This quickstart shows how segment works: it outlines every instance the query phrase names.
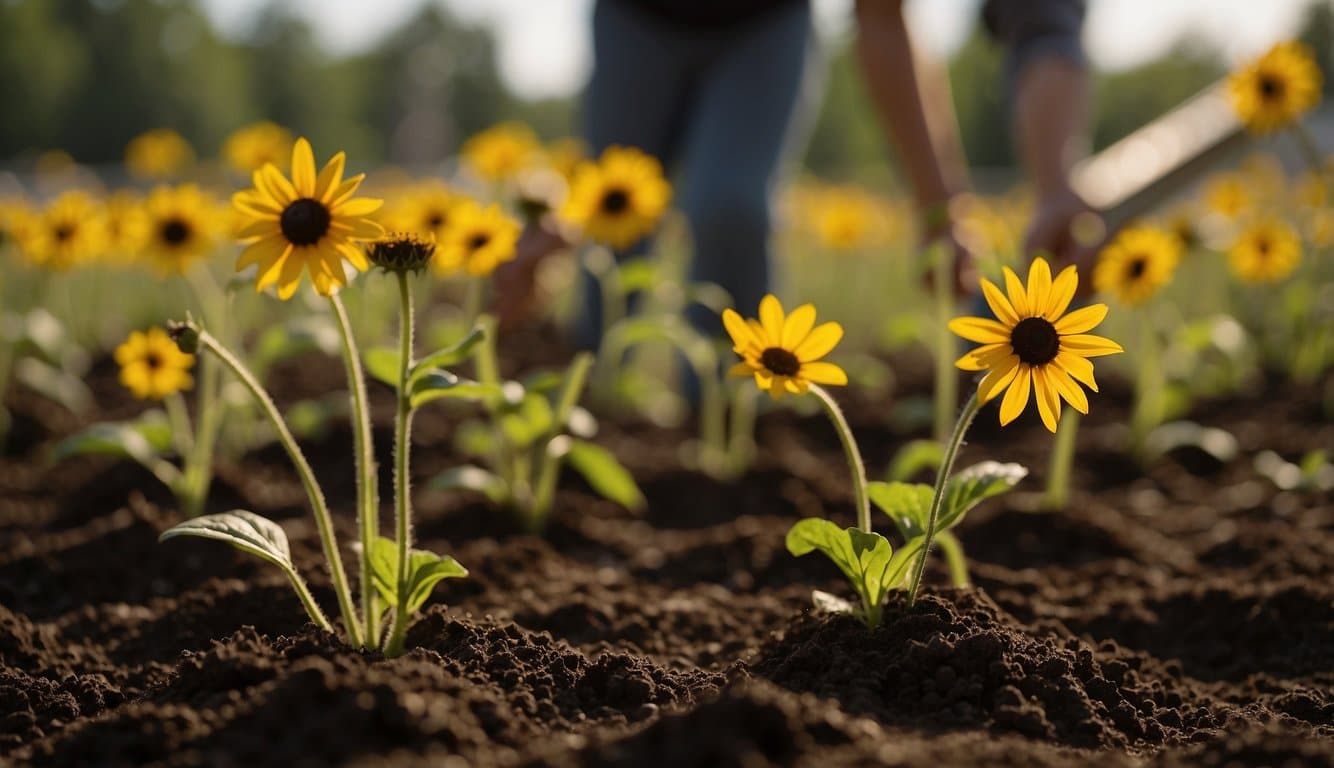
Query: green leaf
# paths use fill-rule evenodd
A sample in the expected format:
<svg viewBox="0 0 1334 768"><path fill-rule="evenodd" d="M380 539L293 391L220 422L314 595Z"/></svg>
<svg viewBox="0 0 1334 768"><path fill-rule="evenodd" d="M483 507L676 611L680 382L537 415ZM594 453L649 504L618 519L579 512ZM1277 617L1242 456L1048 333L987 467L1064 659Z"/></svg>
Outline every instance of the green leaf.
<svg viewBox="0 0 1334 768"><path fill-rule="evenodd" d="M410 383L410 403L413 409L438 399L445 398L477 402L496 396L499 392L498 388L470 380L461 378L443 370L436 370L422 374Z"/></svg>
<svg viewBox="0 0 1334 768"><path fill-rule="evenodd" d="M433 371L450 367L466 360L471 356L474 349L485 337L485 330L479 327L471 330L466 336L454 343L426 356L415 363L409 371L409 382L413 381Z"/></svg>
<svg viewBox="0 0 1334 768"><path fill-rule="evenodd" d="M934 493L933 487L929 485L898 482L886 483L877 481L868 483L868 496L871 502L887 514L906 541L924 535L928 522L930 508Z"/></svg>
<svg viewBox="0 0 1334 768"><path fill-rule="evenodd" d="M84 412L91 406L93 399L91 391L82 380L55 366L33 357L24 357L14 365L13 376L33 391L61 405L71 412L77 414Z"/></svg>
<svg viewBox="0 0 1334 768"><path fill-rule="evenodd" d="M610 451L594 443L575 439L559 438L552 441L552 445L569 442L565 458L569 466L581 475L594 491L605 498L631 510L638 510L644 507L646 500L631 474Z"/></svg>
<svg viewBox="0 0 1334 768"><path fill-rule="evenodd" d="M166 448L155 445L154 440L132 422L95 424L61 441L53 449L53 459L58 462L79 455L102 455L132 459L142 464L151 464ZM167 441L170 444L170 432L168 428Z"/></svg>
<svg viewBox="0 0 1334 768"><path fill-rule="evenodd" d="M454 434L453 445L458 452L465 455L482 458L490 458L494 453L496 446L496 440L494 432L488 424L475 420L460 423L455 429Z"/></svg>
<svg viewBox="0 0 1334 768"><path fill-rule="evenodd" d="M394 389L398 388L400 373L400 355L398 349L391 347L374 347L363 352L363 365L367 374Z"/></svg>
<svg viewBox="0 0 1334 768"><path fill-rule="evenodd" d="M623 293L628 294L641 291L646 291L657 285L661 280L656 263L646 258L637 258L627 260L621 263L618 270L619 287Z"/></svg>
<svg viewBox="0 0 1334 768"><path fill-rule="evenodd" d="M1027 476L1028 470L1020 464L985 461L956 473L950 480L938 523L938 530L948 530L960 522L964 514L983 500L1005 493Z"/></svg>
<svg viewBox="0 0 1334 768"><path fill-rule="evenodd" d="M182 536L190 536L223 541L242 551L255 555L291 573L295 570L291 560L289 545L284 531L278 524L250 511L239 509L228 512L204 515L179 524L163 532L159 537L160 542Z"/></svg>
<svg viewBox="0 0 1334 768"><path fill-rule="evenodd" d="M525 391L539 393L548 393L558 390L564 380L563 372L556 370L540 370L525 376L520 383Z"/></svg>
<svg viewBox="0 0 1334 768"><path fill-rule="evenodd" d="M909 481L918 474L927 470L936 471L944 459L944 445L934 440L920 439L909 442L898 451L891 462L886 474L888 481Z"/></svg>
<svg viewBox="0 0 1334 768"><path fill-rule="evenodd" d="M896 557L889 542L878 533L866 533L854 527L843 529L831 522L820 518L808 518L798 522L789 531L786 538L786 546L793 555L801 556L817 550L826 555L849 580L862 599L861 617L870 627L878 623L880 607L886 594L901 581L911 557L911 548L902 556Z"/></svg>
<svg viewBox="0 0 1334 768"><path fill-rule="evenodd" d="M551 430L554 423L555 415L548 399L544 396L531 393L525 396L514 411L500 417L500 426L508 441L517 448L526 448Z"/></svg>
<svg viewBox="0 0 1334 768"><path fill-rule="evenodd" d="M423 605L436 585L443 579L467 577L469 571L451 557L438 555L427 550L411 549L409 555L407 600L406 606L409 613L415 612ZM398 551L394 541L386 537L379 537L373 542L371 555L372 577L377 590L381 596L390 606L397 607L399 603L397 583Z"/></svg>
<svg viewBox="0 0 1334 768"><path fill-rule="evenodd" d="M482 494L495 503L501 503L508 495L508 489L503 479L487 470L471 465L463 465L443 471L429 481L428 488L441 491L460 490L471 490Z"/></svg>

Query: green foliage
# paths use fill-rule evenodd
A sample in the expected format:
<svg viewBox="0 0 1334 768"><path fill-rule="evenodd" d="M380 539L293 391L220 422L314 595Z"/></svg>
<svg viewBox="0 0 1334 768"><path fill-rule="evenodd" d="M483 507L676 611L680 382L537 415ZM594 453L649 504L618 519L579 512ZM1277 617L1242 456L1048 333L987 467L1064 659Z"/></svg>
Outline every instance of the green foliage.
<svg viewBox="0 0 1334 768"><path fill-rule="evenodd" d="M250 511L239 509L223 513L204 515L179 524L163 532L159 537L159 542L182 536L191 536L221 541L243 551L261 558L289 572L294 572L288 541L284 531L278 524Z"/></svg>
<svg viewBox="0 0 1334 768"><path fill-rule="evenodd" d="M1006 492L1027 475L1027 469L1020 464L985 461L955 473L949 480L937 522L937 531L947 531L961 522L965 513L984 500ZM872 482L867 485L870 501L887 514L906 540L911 540L926 533L934 491L931 485L896 482Z"/></svg>
<svg viewBox="0 0 1334 768"><path fill-rule="evenodd" d="M935 440L919 439L907 443L896 453L886 473L887 479L891 482L899 481L906 482L919 473L936 470L944 459L944 446Z"/></svg>
<svg viewBox="0 0 1334 768"><path fill-rule="evenodd" d="M438 555L427 550L412 549L409 554L407 601L408 613L416 612L425 602L436 585L446 578L465 578L469 572L452 557ZM370 556L375 587L382 598L391 607L398 607L397 569L398 565L397 546L393 540L386 537L379 537L374 542Z"/></svg>
<svg viewBox="0 0 1334 768"><path fill-rule="evenodd" d="M428 484L429 489L444 491L461 490L470 490L482 494L494 503L502 503L508 494L504 480L493 473L473 465L463 465L448 469L435 476Z"/></svg>
<svg viewBox="0 0 1334 768"><path fill-rule="evenodd" d="M914 555L920 547L922 541L910 542L895 553L888 540L876 532L866 533L854 527L843 529L830 521L818 518L807 518L796 523L786 535L786 547L794 556L802 556L814 551L819 551L831 560L847 578L861 599L861 608L855 612L858 617L872 629L880 623L882 602L888 593L901 585Z"/></svg>
<svg viewBox="0 0 1334 768"><path fill-rule="evenodd" d="M581 475L593 490L603 497L631 510L643 509L646 500L631 474L610 451L596 444L582 440L565 438L553 441L552 451L563 451L567 465Z"/></svg>
<svg viewBox="0 0 1334 768"><path fill-rule="evenodd" d="M173 448L171 428L165 415L159 410L150 410L134 421L95 424L60 441L53 450L53 460L60 461L79 455L102 455L132 459L146 466L152 464L158 457L170 453Z"/></svg>

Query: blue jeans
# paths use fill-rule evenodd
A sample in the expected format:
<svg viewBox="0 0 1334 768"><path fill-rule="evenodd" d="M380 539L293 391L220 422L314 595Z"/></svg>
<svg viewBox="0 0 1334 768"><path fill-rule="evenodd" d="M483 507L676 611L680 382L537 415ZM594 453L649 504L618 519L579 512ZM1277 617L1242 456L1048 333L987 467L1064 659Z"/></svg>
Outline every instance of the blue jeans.
<svg viewBox="0 0 1334 768"><path fill-rule="evenodd" d="M808 104L818 92L819 70L809 4L798 1L729 28L693 30L662 20L618 0L598 0L593 17L594 66L584 103L585 133L594 153L614 144L634 146L659 158L666 168L681 170L673 201L686 215L695 248L689 280L716 283L729 292L740 312L753 314L770 284L771 202L787 160L803 141ZM595 349L601 334L601 308L595 277L583 274L581 310L574 329L575 344ZM690 321L710 335L721 334L721 321L714 312L696 305L689 312Z"/></svg>

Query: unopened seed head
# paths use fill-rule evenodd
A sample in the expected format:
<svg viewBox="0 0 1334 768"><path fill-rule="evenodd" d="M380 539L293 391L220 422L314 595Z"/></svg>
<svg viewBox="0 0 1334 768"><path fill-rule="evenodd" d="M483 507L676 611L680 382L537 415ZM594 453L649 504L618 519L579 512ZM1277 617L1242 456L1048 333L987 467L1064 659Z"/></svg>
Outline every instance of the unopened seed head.
<svg viewBox="0 0 1334 768"><path fill-rule="evenodd" d="M414 272L422 270L429 264L434 254L436 246L433 239L424 239L410 233L395 232L383 239L370 243L367 248L368 257L373 264L387 271L394 272Z"/></svg>
<svg viewBox="0 0 1334 768"><path fill-rule="evenodd" d="M182 353L193 355L198 352L199 342L199 329L191 322L173 321L168 322L166 331Z"/></svg>

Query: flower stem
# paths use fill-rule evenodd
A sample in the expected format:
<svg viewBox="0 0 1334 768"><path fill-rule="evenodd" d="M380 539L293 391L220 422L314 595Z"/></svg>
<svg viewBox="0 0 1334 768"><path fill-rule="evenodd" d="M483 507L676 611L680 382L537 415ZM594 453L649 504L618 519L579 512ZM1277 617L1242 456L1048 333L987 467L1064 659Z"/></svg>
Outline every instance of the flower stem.
<svg viewBox="0 0 1334 768"><path fill-rule="evenodd" d="M564 432L571 413L578 403L594 360L591 353L584 352L577 355L568 368L563 386L558 396L551 426L547 434L539 441L534 498L527 523L534 532L539 531L544 526L554 498L562 457L554 456L550 448L552 442Z"/></svg>
<svg viewBox="0 0 1334 768"><path fill-rule="evenodd" d="M487 285L487 279L482 276L470 276L467 281L464 309L464 328L470 328L474 326L484 307Z"/></svg>
<svg viewBox="0 0 1334 768"><path fill-rule="evenodd" d="M282 569L288 577L301 602L312 622L327 632L333 632L333 628L310 592L308 587L298 572L292 567L286 567Z"/></svg>
<svg viewBox="0 0 1334 768"><path fill-rule="evenodd" d="M395 656L402 654L408 623L408 595L411 503L410 496L410 436L412 412L408 381L413 352L413 308L412 293L407 274L399 272L397 276L400 296L400 337L399 380L395 429L395 523L397 554L397 603L389 636L385 648L386 655Z"/></svg>
<svg viewBox="0 0 1334 768"><path fill-rule="evenodd" d="M852 477L857 514L858 528L866 533L872 533L872 528L867 489L867 482L864 464L853 434L838 404L826 390L812 383L808 389L816 396L839 436Z"/></svg>
<svg viewBox="0 0 1334 768"><path fill-rule="evenodd" d="M356 459L358 507L358 528L360 539L360 584L362 615L366 630L362 647L369 647L377 641L379 633L378 597L374 586L370 553L379 534L379 509L375 459L367 393L361 360L346 310L338 294L334 293L327 297L336 318L341 338L344 365L347 373L354 437L354 451Z"/></svg>
<svg viewBox="0 0 1334 768"><path fill-rule="evenodd" d="M332 521L323 493L307 460L271 398L244 364L205 330L197 329L199 346L214 354L246 387L264 412L274 430L297 470L312 506L324 552L343 620L352 645L361 646L363 634L351 596Z"/></svg>
<svg viewBox="0 0 1334 768"><path fill-rule="evenodd" d="M957 341L947 325L955 312L953 266L952 252L939 243L933 247L934 291L934 300L937 317L934 324L937 329L935 362L934 439L942 444L949 434L950 422L958 395L958 376L952 360Z"/></svg>
<svg viewBox="0 0 1334 768"><path fill-rule="evenodd" d="M941 507L943 503L947 483L965 435L981 405L975 390L967 402L955 425L937 474L931 507L924 542L919 554L909 589L908 600L909 607L915 604L935 534Z"/></svg>
<svg viewBox="0 0 1334 768"><path fill-rule="evenodd" d="M1058 511L1065 508L1069 501L1070 481L1080 417L1080 412L1069 409L1061 416L1049 465L1047 483L1041 507L1048 511Z"/></svg>

